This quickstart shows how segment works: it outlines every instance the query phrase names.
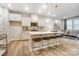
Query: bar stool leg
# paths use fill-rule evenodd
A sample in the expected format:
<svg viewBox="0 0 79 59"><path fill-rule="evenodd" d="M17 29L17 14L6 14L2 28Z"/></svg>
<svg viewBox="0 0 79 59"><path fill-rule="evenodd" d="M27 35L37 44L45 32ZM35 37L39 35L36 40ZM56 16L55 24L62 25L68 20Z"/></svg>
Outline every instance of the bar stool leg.
<svg viewBox="0 0 79 59"><path fill-rule="evenodd" d="M61 42L62 44L61 39L60 37L59 42L60 47L63 47L63 43L62 45Z"/></svg>
<svg viewBox="0 0 79 59"><path fill-rule="evenodd" d="M57 41L56 43L58 47L59 44L60 46L60 38L58 36Z"/></svg>
<svg viewBox="0 0 79 59"><path fill-rule="evenodd" d="M32 52L36 55L40 55L42 52L42 50L40 49L39 50L33 51ZM41 47L41 45L40 47L41 43L37 44L40 45L36 48L40 48ZM32 42L32 48L34 44L33 43L35 42ZM38 42L37 41L37 43L38 43Z"/></svg>
<svg viewBox="0 0 79 59"><path fill-rule="evenodd" d="M48 40L48 50L50 50L50 40Z"/></svg>
<svg viewBox="0 0 79 59"><path fill-rule="evenodd" d="M55 43L55 47L54 45L55 49L57 48L58 38L56 38Z"/></svg>
<svg viewBox="0 0 79 59"><path fill-rule="evenodd" d="M50 38L47 43L47 50L50 50Z"/></svg>
<svg viewBox="0 0 79 59"><path fill-rule="evenodd" d="M50 38L49 43L49 50L54 49L50 46L55 43L54 42L54 40L52 44L50 41L52 40Z"/></svg>
<svg viewBox="0 0 79 59"><path fill-rule="evenodd" d="M53 42L52 44L54 45L51 47L50 46L50 51L52 49L56 49L56 44L55 46L56 42L56 39L54 38L52 38Z"/></svg>

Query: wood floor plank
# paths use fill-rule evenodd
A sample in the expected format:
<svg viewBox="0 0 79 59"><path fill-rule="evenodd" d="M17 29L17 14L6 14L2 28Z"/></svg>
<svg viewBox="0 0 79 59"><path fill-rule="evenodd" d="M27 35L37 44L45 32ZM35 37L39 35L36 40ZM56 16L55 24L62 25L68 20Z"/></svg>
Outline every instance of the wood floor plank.
<svg viewBox="0 0 79 59"><path fill-rule="evenodd" d="M43 49L42 48L42 53L38 55L37 55L32 52L29 53L29 51L28 46L26 41L15 41L11 42L8 46L8 52L7 56L79 56L79 42L78 44L79 40L75 41L76 40L62 40L62 42L63 46L59 46L59 44L55 50L55 48L47 49L49 48Z"/></svg>

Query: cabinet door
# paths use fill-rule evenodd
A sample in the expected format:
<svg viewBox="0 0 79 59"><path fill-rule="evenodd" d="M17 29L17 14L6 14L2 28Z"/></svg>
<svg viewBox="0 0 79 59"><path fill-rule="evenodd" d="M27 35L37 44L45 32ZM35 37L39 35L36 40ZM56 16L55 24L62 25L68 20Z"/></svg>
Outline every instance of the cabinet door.
<svg viewBox="0 0 79 59"><path fill-rule="evenodd" d="M9 15L9 20L15 20L15 14L11 13Z"/></svg>
<svg viewBox="0 0 79 59"><path fill-rule="evenodd" d="M10 13L9 16L9 20L16 21L21 21L21 15L19 14L14 13Z"/></svg>
<svg viewBox="0 0 79 59"><path fill-rule="evenodd" d="M31 20L30 22L30 17L24 16L22 18L22 26L30 26Z"/></svg>
<svg viewBox="0 0 79 59"><path fill-rule="evenodd" d="M21 36L20 37L21 33L21 29L22 31L21 27L10 27L10 36L9 34L10 38L11 41L16 40L20 40ZM12 33L12 34L11 35L11 33Z"/></svg>

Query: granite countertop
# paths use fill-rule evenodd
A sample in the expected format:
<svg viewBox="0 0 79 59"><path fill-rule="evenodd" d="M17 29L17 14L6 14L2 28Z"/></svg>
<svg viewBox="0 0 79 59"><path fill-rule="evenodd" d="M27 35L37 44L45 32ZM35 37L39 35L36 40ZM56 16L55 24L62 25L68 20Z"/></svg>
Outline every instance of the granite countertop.
<svg viewBox="0 0 79 59"><path fill-rule="evenodd" d="M5 34L0 34L0 40L4 39L7 35Z"/></svg>
<svg viewBox="0 0 79 59"><path fill-rule="evenodd" d="M0 46L0 56L5 52L6 48L1 48ZM7 35L5 34L0 34L0 40L1 40L5 38L6 38Z"/></svg>
<svg viewBox="0 0 79 59"><path fill-rule="evenodd" d="M0 48L0 56L7 50L5 49L4 49Z"/></svg>

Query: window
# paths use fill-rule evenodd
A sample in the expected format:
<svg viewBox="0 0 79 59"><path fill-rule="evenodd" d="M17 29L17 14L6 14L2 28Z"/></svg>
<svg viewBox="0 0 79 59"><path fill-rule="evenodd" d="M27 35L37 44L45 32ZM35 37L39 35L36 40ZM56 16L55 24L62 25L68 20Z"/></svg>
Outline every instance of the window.
<svg viewBox="0 0 79 59"><path fill-rule="evenodd" d="M79 17L74 17L76 18L67 19L66 22L66 26L67 30L79 30Z"/></svg>
<svg viewBox="0 0 79 59"><path fill-rule="evenodd" d="M72 28L72 20L67 20L66 22L67 30L71 30Z"/></svg>
<svg viewBox="0 0 79 59"><path fill-rule="evenodd" d="M73 26L74 30L79 30L79 19L77 18L73 20Z"/></svg>

